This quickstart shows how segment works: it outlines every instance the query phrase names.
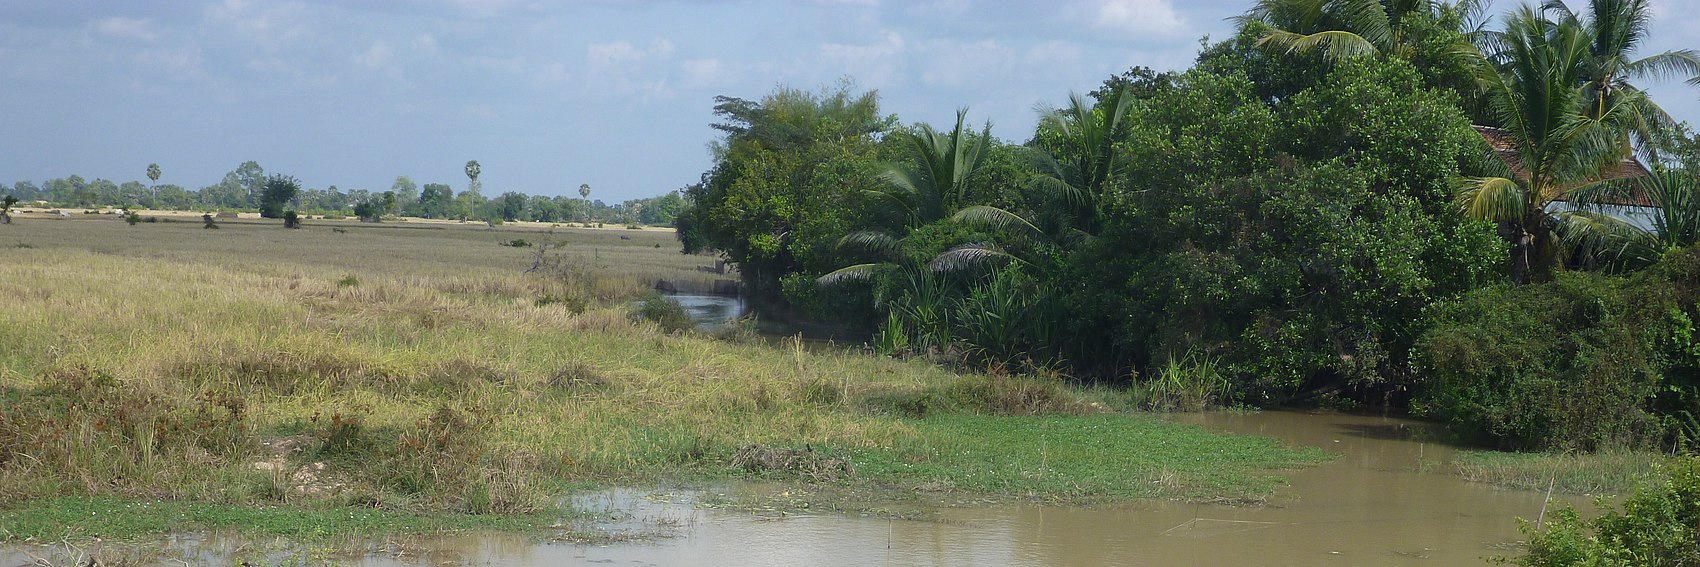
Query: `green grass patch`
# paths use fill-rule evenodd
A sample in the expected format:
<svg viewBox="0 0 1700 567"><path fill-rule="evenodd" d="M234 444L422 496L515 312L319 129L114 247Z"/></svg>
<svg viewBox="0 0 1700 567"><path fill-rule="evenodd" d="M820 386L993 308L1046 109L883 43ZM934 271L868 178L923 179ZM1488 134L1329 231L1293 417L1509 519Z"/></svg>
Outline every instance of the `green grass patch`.
<svg viewBox="0 0 1700 567"><path fill-rule="evenodd" d="M249 506L177 501L145 500L103 496L68 496L24 502L12 509L0 510L0 540L34 539L43 541L78 540L96 536L119 540L173 532L216 532L258 536L279 536L308 541L339 537L473 530L533 531L544 529L561 518L563 514L546 512L511 515L473 515L446 513L415 515L375 509L328 506Z"/></svg>
<svg viewBox="0 0 1700 567"><path fill-rule="evenodd" d="M1608 494L1625 493L1655 477L1659 464L1669 458L1656 453L1619 451L1587 454L1547 453L1521 453L1478 451L1461 452L1456 464L1459 474L1466 480L1522 489L1544 491L1551 485L1553 492L1569 494Z"/></svg>
<svg viewBox="0 0 1700 567"><path fill-rule="evenodd" d="M912 422L919 432L918 438L890 449L856 451L854 455L858 477L868 481L907 485L923 489L953 490L1066 499L1088 499L1110 497L1155 497L1201 499L1256 500L1266 496L1284 481L1275 472L1329 460L1327 453L1313 448L1293 448L1269 438L1215 434L1199 426L1171 423L1154 417L1113 415L1012 417L963 415L937 415Z"/></svg>

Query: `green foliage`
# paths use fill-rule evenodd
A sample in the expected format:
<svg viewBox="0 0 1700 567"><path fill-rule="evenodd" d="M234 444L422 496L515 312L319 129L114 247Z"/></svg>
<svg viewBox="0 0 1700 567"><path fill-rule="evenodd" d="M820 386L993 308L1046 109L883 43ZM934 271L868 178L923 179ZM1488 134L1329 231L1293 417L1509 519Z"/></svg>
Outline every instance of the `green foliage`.
<svg viewBox="0 0 1700 567"><path fill-rule="evenodd" d="M288 229L297 229L301 227L300 217L298 213L292 209L288 211L285 211L283 215L284 227Z"/></svg>
<svg viewBox="0 0 1700 567"><path fill-rule="evenodd" d="M747 291L760 303L782 302L781 280L791 272L822 272L837 267L836 243L861 212L865 193L879 185L874 136L888 128L890 120L879 116L875 93L853 94L847 84L817 94L782 88L757 101L718 96L715 112L724 121L714 126L728 136L716 148L716 163L700 183L684 190L690 205L674 222L686 251L717 250L738 266Z"/></svg>
<svg viewBox="0 0 1700 567"><path fill-rule="evenodd" d="M1134 405L1143 409L1158 411L1199 411L1224 404L1225 398L1231 393L1229 381L1222 374L1217 361L1204 356L1190 354L1180 357L1170 356L1165 365L1157 369L1154 375L1133 385L1130 393Z"/></svg>
<svg viewBox="0 0 1700 567"><path fill-rule="evenodd" d="M1668 446L1673 442L1695 444L1694 415L1699 414L1691 313L1698 310L1696 280L1673 279L1673 272L1700 252L1693 249L1660 267L1629 278L1580 273L1561 273L1551 283L1483 288L1433 309L1431 329L1423 335L1414 350L1413 365L1430 379L1416 408L1453 424L1461 433L1477 441L1509 448L1592 449L1623 446Z"/></svg>
<svg viewBox="0 0 1700 567"><path fill-rule="evenodd" d="M1346 390L1361 398L1405 390L1414 379L1402 364L1428 303L1480 285L1494 273L1495 244L1484 226L1459 223L1445 204L1447 181L1473 131L1445 95L1424 89L1410 66L1395 61L1366 59L1336 66L1320 84L1287 97L1273 109L1257 99L1246 77L1191 71L1134 108L1134 136L1125 144L1131 171L1110 200L1103 234L1069 259L1071 273L1084 280L1063 303L1078 308L1074 335L1099 338L1080 342L1076 362L1110 354L1120 359L1107 370L1160 363L1171 352L1191 352L1217 360L1237 395L1252 403L1276 403L1310 391Z"/></svg>
<svg viewBox="0 0 1700 567"><path fill-rule="evenodd" d="M299 180L291 176L280 174L274 174L265 179L262 191L259 197L259 204L260 213L263 218L281 218L284 208L291 200L295 199L301 188Z"/></svg>
<svg viewBox="0 0 1700 567"><path fill-rule="evenodd" d="M125 221L128 225L133 226L141 222L142 220L139 214L134 211L127 211L124 217Z"/></svg>
<svg viewBox="0 0 1700 567"><path fill-rule="evenodd" d="M1659 481L1639 489L1618 508L1602 496L1598 504L1608 512L1590 520L1582 520L1576 510L1567 506L1557 511L1545 526L1523 526L1529 537L1527 553L1516 559L1517 564L1535 567L1597 565L1680 566L1700 564L1700 457L1679 457L1668 462Z"/></svg>
<svg viewBox="0 0 1700 567"><path fill-rule="evenodd" d="M666 296L657 295L639 302L632 314L633 319L653 322L664 331L671 332L681 332L694 328L695 322L685 308L678 301Z"/></svg>

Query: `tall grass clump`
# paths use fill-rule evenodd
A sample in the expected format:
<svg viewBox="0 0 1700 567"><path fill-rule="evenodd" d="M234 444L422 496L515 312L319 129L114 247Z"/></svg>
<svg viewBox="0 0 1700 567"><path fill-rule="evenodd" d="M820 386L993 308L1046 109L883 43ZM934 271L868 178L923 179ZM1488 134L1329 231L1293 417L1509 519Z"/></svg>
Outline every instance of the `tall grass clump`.
<svg viewBox="0 0 1700 567"><path fill-rule="evenodd" d="M1132 403L1139 408L1155 411L1200 411L1223 403L1230 389L1229 383L1215 359L1207 356L1190 354L1180 357L1173 356L1148 379L1131 384L1129 393Z"/></svg>

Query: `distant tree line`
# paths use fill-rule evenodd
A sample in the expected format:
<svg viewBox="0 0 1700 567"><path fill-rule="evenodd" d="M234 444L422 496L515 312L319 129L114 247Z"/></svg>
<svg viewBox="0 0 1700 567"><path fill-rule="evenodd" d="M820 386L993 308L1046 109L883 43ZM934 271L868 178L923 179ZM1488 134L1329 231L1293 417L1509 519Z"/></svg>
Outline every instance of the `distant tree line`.
<svg viewBox="0 0 1700 567"><path fill-rule="evenodd" d="M243 162L217 182L194 191L175 184L145 184L141 181L88 180L78 175L50 179L40 185L30 181L17 181L9 187L0 186L0 195L14 197L22 203L40 203L61 207L114 207L185 210L256 210L278 218L285 209L314 214L337 214L378 218L395 215L440 219L558 222L599 222L621 224L669 225L687 204L679 192L613 204L574 196L529 195L521 192L505 192L487 200L474 189L457 192L447 183L425 183L422 187L406 176L397 177L390 189L381 192L362 189L343 190L334 185L324 188L308 188L275 181L256 161ZM151 181L156 181L162 172L156 164L146 170Z"/></svg>

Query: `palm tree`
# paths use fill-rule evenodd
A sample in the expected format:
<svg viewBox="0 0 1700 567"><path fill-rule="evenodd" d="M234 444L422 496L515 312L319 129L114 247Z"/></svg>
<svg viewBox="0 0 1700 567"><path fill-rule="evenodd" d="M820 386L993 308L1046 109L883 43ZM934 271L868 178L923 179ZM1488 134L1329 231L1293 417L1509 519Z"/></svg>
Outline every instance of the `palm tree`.
<svg viewBox="0 0 1700 567"><path fill-rule="evenodd" d="M1542 9L1559 15L1559 22L1580 27L1590 42L1587 59L1582 75L1589 104L1588 113L1596 119L1603 115L1610 101L1620 95L1633 95L1642 91L1629 80L1683 78L1694 84L1700 84L1700 54L1693 50L1667 51L1641 58L1635 58L1635 50L1646 41L1651 14L1648 0L1590 0L1586 19L1582 19L1561 0L1547 0ZM1646 97L1630 97L1641 106L1635 110L1641 116L1635 127L1636 137L1643 141L1649 140L1654 131L1674 126L1675 122L1661 108ZM1640 144L1650 151L1653 144Z"/></svg>
<svg viewBox="0 0 1700 567"><path fill-rule="evenodd" d="M947 133L942 133L923 123L905 137L914 161L906 166L889 166L884 174L885 188L869 191L878 199L894 205L901 211L906 228L912 229L943 218L965 203L971 179L984 161L990 139L989 122L978 135L966 129L966 109L958 109L954 128Z"/></svg>
<svg viewBox="0 0 1700 567"><path fill-rule="evenodd" d="M1580 208L1561 218L1565 222L1559 226L1560 234L1574 234L1570 239L1586 249L1621 265L1645 265L1656 261L1669 251L1681 249L1700 243L1700 175L1688 168L1662 169L1632 182L1622 181L1598 185L1571 193L1572 201ZM1632 212L1620 203L1642 201L1643 208Z"/></svg>
<svg viewBox="0 0 1700 567"><path fill-rule="evenodd" d="M150 163L147 167L146 174L149 179L151 184L150 188L157 208L157 182L162 174L160 166L156 163Z"/></svg>
<svg viewBox="0 0 1700 567"><path fill-rule="evenodd" d="M587 183L579 185L578 192L581 196L581 200L584 204L586 217L587 221L591 219L591 209L588 200L588 196L591 191L590 187Z"/></svg>
<svg viewBox="0 0 1700 567"><path fill-rule="evenodd" d="M955 127L946 135L923 123L906 136L915 162L906 166L889 166L883 176L887 187L867 191L878 202L893 205L902 218L902 229L905 233L945 217L965 204L970 181L983 162L990 139L989 123L977 136L965 128L966 108L957 112ZM826 285L849 279L869 279L887 268L903 263L902 236L880 229L867 229L849 233L840 239L839 248L857 250L878 258L877 261L848 266L822 276L819 281Z"/></svg>
<svg viewBox="0 0 1700 567"><path fill-rule="evenodd" d="M1292 53L1307 53L1320 50L1326 60L1338 60L1361 55L1381 53L1409 59L1415 51L1404 25L1408 16L1418 14L1437 19L1449 13L1456 15L1466 38L1475 38L1485 20L1483 16L1486 4L1483 0L1459 0L1453 4L1428 0L1260 0L1252 10L1237 18L1242 24L1255 21L1272 26L1257 44Z"/></svg>
<svg viewBox="0 0 1700 567"><path fill-rule="evenodd" d="M1544 278L1559 258L1554 231L1568 213L1548 214L1549 204L1603 184L1607 171L1620 165L1626 154L1627 135L1645 95L1634 91L1607 100L1603 108L1593 109L1584 80L1590 61L1590 39L1575 21L1552 21L1527 5L1511 13L1499 41L1503 49L1497 66L1483 71L1484 98L1504 129L1492 132L1502 159L1486 160L1498 175L1460 179L1456 203L1468 218L1498 222L1501 235L1512 243L1510 267L1513 280L1521 283Z"/></svg>

